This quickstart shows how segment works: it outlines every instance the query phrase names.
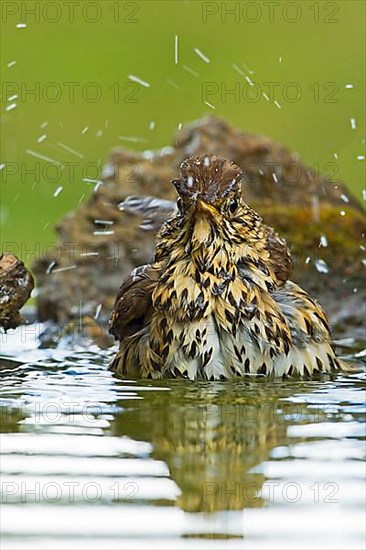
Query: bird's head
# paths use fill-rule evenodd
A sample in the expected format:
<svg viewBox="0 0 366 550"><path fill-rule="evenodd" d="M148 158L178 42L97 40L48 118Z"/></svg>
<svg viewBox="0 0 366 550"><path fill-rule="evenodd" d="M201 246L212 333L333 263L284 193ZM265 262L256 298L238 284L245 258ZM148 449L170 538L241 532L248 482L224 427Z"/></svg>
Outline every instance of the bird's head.
<svg viewBox="0 0 366 550"><path fill-rule="evenodd" d="M178 192L177 207L163 225L157 236L155 261L168 261L169 273L174 272L175 264L177 276L182 277L189 271L189 267L193 263L199 272L209 271L218 279L223 277L225 281L232 280L239 265L243 275L250 279L251 273L255 272L255 281L265 289L277 275L279 281L285 280L282 273L291 273L291 261L286 245L273 230L264 225L260 216L246 204L242 197L242 171L235 163L219 156L206 154L190 157L181 163L179 178L172 181Z"/></svg>
<svg viewBox="0 0 366 550"><path fill-rule="evenodd" d="M259 218L245 203L242 198L241 189L242 171L236 164L222 157L206 154L204 155L190 157L181 163L179 179L172 180L179 194L177 202L178 210L179 226L185 228L185 233L193 248L207 247L220 242L237 244L246 243L257 238L256 229Z"/></svg>
<svg viewBox="0 0 366 550"><path fill-rule="evenodd" d="M187 159L180 164L180 177L172 182L175 186L179 195L177 203L182 216L192 217L200 219L205 218L212 222L221 222L222 218L234 216L241 204L241 186L242 170L232 162L222 157L207 154L199 156L194 156Z"/></svg>

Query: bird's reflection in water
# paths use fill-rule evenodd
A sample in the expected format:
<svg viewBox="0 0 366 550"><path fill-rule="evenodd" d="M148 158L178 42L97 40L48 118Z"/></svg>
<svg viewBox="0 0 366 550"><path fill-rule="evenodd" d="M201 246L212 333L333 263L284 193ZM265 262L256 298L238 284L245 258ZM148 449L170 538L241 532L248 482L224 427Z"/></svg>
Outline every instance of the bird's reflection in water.
<svg viewBox="0 0 366 550"><path fill-rule="evenodd" d="M112 428L115 435L127 435L134 439L152 442L154 459L163 460L168 465L171 477L182 491L176 503L186 512L217 512L265 506L262 489L266 479L263 474L252 472L253 467L270 458L271 452L275 447L288 445L287 428L290 424L308 422L310 417L314 422L314 412L305 405L288 401L297 391L306 392L306 382L293 382L287 385L279 382L194 383L178 382L166 384L170 391L161 392L149 391L143 393L144 399L128 403L126 411L116 416ZM120 404L126 407L125 401ZM159 381L159 386L165 385Z"/></svg>

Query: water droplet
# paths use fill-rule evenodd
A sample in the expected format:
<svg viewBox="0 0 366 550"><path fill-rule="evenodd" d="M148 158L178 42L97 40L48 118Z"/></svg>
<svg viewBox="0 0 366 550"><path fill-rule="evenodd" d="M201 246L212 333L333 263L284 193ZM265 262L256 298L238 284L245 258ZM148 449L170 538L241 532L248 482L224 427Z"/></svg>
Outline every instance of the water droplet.
<svg viewBox="0 0 366 550"><path fill-rule="evenodd" d="M248 83L250 86L254 86L254 84L252 80L251 80L249 76L245 75L245 79Z"/></svg>
<svg viewBox="0 0 366 550"><path fill-rule="evenodd" d="M179 89L179 87L175 82L170 79L167 78L166 81L169 84L174 88L177 89Z"/></svg>
<svg viewBox="0 0 366 550"><path fill-rule="evenodd" d="M319 247L327 247L328 245L328 241L326 236L325 235L321 235L319 245Z"/></svg>
<svg viewBox="0 0 366 550"><path fill-rule="evenodd" d="M194 52L206 63L210 63L210 59L205 55L197 48L194 48Z"/></svg>
<svg viewBox="0 0 366 550"><path fill-rule="evenodd" d="M51 261L51 262L48 266L46 272L46 274L50 274L53 268L56 264L56 262L55 261Z"/></svg>
<svg viewBox="0 0 366 550"><path fill-rule="evenodd" d="M105 220L95 219L94 222L95 224L106 225L113 225L114 223L113 221L109 220Z"/></svg>
<svg viewBox="0 0 366 550"><path fill-rule="evenodd" d="M99 304L96 309L94 316L94 319L97 320L101 311L102 307L102 304Z"/></svg>
<svg viewBox="0 0 366 550"><path fill-rule="evenodd" d="M203 103L204 103L209 107L214 110L217 108L212 104L207 101L204 100Z"/></svg>
<svg viewBox="0 0 366 550"><path fill-rule="evenodd" d="M79 158L84 159L84 155L83 155L79 152L64 144L65 143L58 142L57 145L68 152Z"/></svg>
<svg viewBox="0 0 366 550"><path fill-rule="evenodd" d="M320 208L319 197L315 195L314 195L312 196L311 196L312 216L313 221L317 223L320 221Z"/></svg>
<svg viewBox="0 0 366 550"><path fill-rule="evenodd" d="M99 256L99 252L83 252L85 253L80 253L80 257Z"/></svg>
<svg viewBox="0 0 366 550"><path fill-rule="evenodd" d="M174 50L174 54L175 64L178 64L178 35L175 35Z"/></svg>
<svg viewBox="0 0 366 550"><path fill-rule="evenodd" d="M343 193L340 197L343 202L348 203L349 203L349 198L344 194Z"/></svg>
<svg viewBox="0 0 366 550"><path fill-rule="evenodd" d="M54 268L53 273L66 271L74 269L78 268L77 267L77 265L73 265L69 266L55 269Z"/></svg>
<svg viewBox="0 0 366 550"><path fill-rule="evenodd" d="M118 139L125 141L136 142L136 143L140 142L145 143L147 142L147 140L139 137L131 136L118 136Z"/></svg>
<svg viewBox="0 0 366 550"><path fill-rule="evenodd" d="M134 75L128 75L128 78L132 81L142 85L143 86L148 88L149 86L150 88L150 83L147 82Z"/></svg>
<svg viewBox="0 0 366 550"><path fill-rule="evenodd" d="M315 259L315 265L319 273L327 273L329 272L329 268L325 261L321 259L317 259L316 261Z"/></svg>
<svg viewBox="0 0 366 550"><path fill-rule="evenodd" d="M185 65L183 65L183 69L185 70L192 75L196 77L199 77L200 76L197 72L193 70L189 67Z"/></svg>

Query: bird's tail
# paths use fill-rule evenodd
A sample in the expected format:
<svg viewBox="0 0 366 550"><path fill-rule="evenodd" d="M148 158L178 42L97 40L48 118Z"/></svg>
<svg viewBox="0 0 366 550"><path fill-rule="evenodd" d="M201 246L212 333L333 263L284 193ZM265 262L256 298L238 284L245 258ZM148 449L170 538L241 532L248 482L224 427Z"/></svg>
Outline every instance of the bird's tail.
<svg viewBox="0 0 366 550"><path fill-rule="evenodd" d="M119 352L118 352L110 363L109 362L108 370L118 373L119 373L120 370L122 370L121 363L121 357Z"/></svg>
<svg viewBox="0 0 366 550"><path fill-rule="evenodd" d="M127 346L121 344L119 349L116 354L114 358L109 365L108 369L112 371L121 376L131 378L137 379L141 378L141 374L138 362L136 359L136 350L135 346L131 345Z"/></svg>
<svg viewBox="0 0 366 550"><path fill-rule="evenodd" d="M365 364L361 364L361 362L351 361L353 360L347 361L343 359L338 359L338 363L340 368L340 371L349 374L353 374L357 373L362 372L365 370Z"/></svg>

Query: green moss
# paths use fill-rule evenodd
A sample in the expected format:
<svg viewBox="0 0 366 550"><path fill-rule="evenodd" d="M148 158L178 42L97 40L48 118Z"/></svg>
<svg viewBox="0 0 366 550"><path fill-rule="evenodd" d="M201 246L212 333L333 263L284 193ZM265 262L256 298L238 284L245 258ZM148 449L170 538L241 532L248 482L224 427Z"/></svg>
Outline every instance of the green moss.
<svg viewBox="0 0 366 550"><path fill-rule="evenodd" d="M300 260L309 257L321 258L334 267L345 269L345 273L351 273L361 271L364 267L361 261L364 256L364 250L361 248L366 231L365 216L363 212L344 206L345 215L341 215L342 208L327 204L320 204L317 213L309 206L301 207L297 205L264 205L259 203L254 206L267 224L273 226L287 241L295 257ZM319 244L321 236L326 236L327 246L323 247Z"/></svg>

